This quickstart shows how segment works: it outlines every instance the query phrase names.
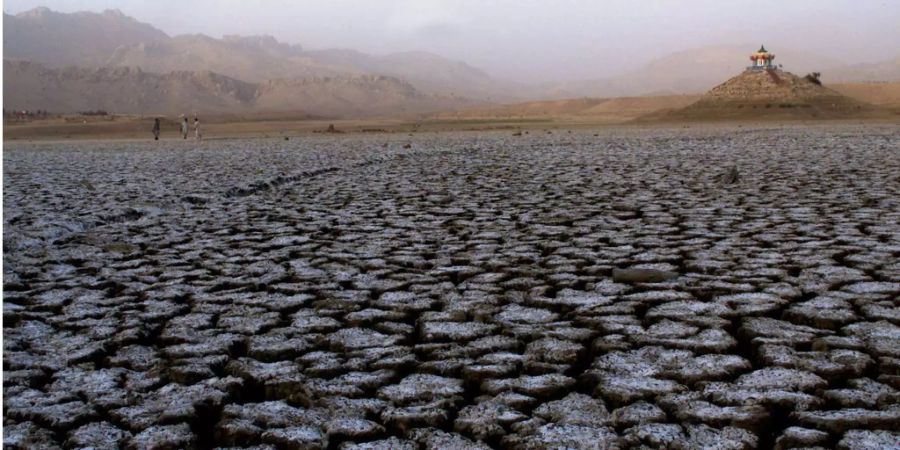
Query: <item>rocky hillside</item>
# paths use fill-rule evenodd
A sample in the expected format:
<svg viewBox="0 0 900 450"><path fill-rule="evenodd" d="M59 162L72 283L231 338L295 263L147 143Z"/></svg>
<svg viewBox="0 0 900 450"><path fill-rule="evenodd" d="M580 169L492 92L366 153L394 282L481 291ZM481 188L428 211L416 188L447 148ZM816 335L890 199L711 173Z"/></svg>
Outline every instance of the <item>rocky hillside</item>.
<svg viewBox="0 0 900 450"><path fill-rule="evenodd" d="M306 52L309 57L318 62L330 66L398 77L408 81L418 89L424 92L446 95L464 96L488 100L507 99L524 93L526 87L512 82L497 80L481 70L460 61L448 60L432 53L422 52L404 52L378 56L371 55L351 50L323 50Z"/></svg>
<svg viewBox="0 0 900 450"><path fill-rule="evenodd" d="M51 69L35 63L6 60L4 64L4 107L11 109L48 110L54 112L66 113L91 110L102 110L119 113L177 113L243 111L252 106L257 86L207 71L197 72L180 71L163 74L150 73L134 68L76 68Z"/></svg>
<svg viewBox="0 0 900 450"><path fill-rule="evenodd" d="M359 75L385 75L402 78L424 93L484 98L510 93L514 89L510 84L493 78L484 72L467 64L425 52L405 52L378 56L345 49L306 50L302 46L283 43L270 36L226 36L220 39L202 35L182 35L171 37L151 25L139 22L114 9L98 13L83 12L70 14L58 13L45 8L39 8L14 15L4 14L4 58L37 62L52 68L71 66L139 67L148 72L193 71L208 70L248 82L261 83L271 79Z"/></svg>
<svg viewBox="0 0 900 450"><path fill-rule="evenodd" d="M259 84L254 105L257 110L262 112L285 111L295 111L297 105L303 105L303 110L321 115L353 117L371 115L392 115L427 112L456 107L472 103L462 99L450 97L425 94L419 91L409 83L394 77L370 75L323 77L300 79L278 79Z"/></svg>
<svg viewBox="0 0 900 450"><path fill-rule="evenodd" d="M353 75L271 80L261 84L245 82L210 71L176 71L160 74L129 67L52 69L36 63L5 60L4 65L4 107L9 109L48 110L53 112L68 113L91 110L104 110L112 113L157 114L203 113L232 114L251 112L296 112L329 117L349 117L426 112L471 104L463 99L421 93L408 83L393 77L370 75Z"/></svg>
<svg viewBox="0 0 900 450"><path fill-rule="evenodd" d="M3 14L3 44L4 58L32 61L56 68L75 65L80 66L103 66L118 47L139 44L149 45L162 42L170 39L168 35L148 24L140 22L123 14L117 10L108 10L101 13L81 12L68 14L55 12L47 8L41 7L15 15Z"/></svg>
<svg viewBox="0 0 900 450"><path fill-rule="evenodd" d="M362 73L354 69L348 70L319 63L311 58L304 56L302 50L293 46L282 45L273 39L262 36L243 38L232 37L224 39L216 39L203 35L180 35L161 42L145 44L121 45L107 60L106 66L132 67L136 66L152 72L167 72L175 70L211 70L225 75L255 83L277 78L312 77Z"/></svg>
<svg viewBox="0 0 900 450"><path fill-rule="evenodd" d="M802 78L788 72L776 70L747 70L741 74L713 88L700 99L701 102L733 101L742 102L768 101L793 102L825 96L840 96L835 92L830 90L818 83L806 78Z"/></svg>
<svg viewBox="0 0 900 450"><path fill-rule="evenodd" d="M696 102L682 109L662 114L662 118L669 119L706 120L733 119L842 118L851 118L880 113L878 109L871 105L845 96L810 79L779 70L747 70L710 90Z"/></svg>

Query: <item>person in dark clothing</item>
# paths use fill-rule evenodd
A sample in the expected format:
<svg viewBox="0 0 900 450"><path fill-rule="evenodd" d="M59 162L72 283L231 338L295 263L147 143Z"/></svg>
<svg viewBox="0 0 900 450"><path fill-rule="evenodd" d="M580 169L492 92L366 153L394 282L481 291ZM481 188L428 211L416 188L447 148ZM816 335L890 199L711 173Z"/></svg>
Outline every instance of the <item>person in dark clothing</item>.
<svg viewBox="0 0 900 450"><path fill-rule="evenodd" d="M155 118L154 126L153 127L152 131L154 136L154 140L158 140L159 139L160 131L160 120L159 118Z"/></svg>

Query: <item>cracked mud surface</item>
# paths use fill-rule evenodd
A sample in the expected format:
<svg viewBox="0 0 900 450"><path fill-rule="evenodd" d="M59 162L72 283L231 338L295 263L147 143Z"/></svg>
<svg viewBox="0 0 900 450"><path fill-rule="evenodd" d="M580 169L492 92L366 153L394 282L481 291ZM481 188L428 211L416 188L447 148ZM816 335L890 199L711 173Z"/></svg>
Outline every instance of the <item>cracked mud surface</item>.
<svg viewBox="0 0 900 450"><path fill-rule="evenodd" d="M346 449L561 448L890 448L900 441L900 135L896 126L813 128L632 129L511 136L506 133L314 137L287 142L235 141L169 148L153 143L7 146L4 152L4 448L319 448ZM720 177L736 164L738 180Z"/></svg>

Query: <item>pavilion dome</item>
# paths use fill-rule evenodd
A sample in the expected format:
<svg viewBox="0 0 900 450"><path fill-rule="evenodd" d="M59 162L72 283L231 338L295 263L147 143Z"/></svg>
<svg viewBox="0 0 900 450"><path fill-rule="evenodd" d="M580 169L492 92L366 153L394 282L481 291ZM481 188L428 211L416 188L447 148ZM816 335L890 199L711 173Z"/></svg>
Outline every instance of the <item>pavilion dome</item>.
<svg viewBox="0 0 900 450"><path fill-rule="evenodd" d="M771 61L775 59L775 55L769 52L765 49L764 45L761 45L760 49L754 53L750 54L750 60L753 61L763 60L766 61Z"/></svg>

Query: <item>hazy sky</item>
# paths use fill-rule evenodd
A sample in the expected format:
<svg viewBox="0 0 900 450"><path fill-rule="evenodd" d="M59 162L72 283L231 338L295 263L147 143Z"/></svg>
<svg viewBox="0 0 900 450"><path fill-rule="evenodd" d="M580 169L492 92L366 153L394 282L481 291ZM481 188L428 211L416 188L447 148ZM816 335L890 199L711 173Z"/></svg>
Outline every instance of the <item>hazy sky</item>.
<svg viewBox="0 0 900 450"><path fill-rule="evenodd" d="M900 56L900 0L541 0L328 0L308 1L269 0L3 0L4 12L17 13L40 5L65 12L114 8L171 34L202 33L217 37L227 34L271 34L281 41L299 44L311 49L342 47L380 54L398 51L423 50L466 61L495 75L528 82L590 78L619 73L675 51L712 45L764 43L776 52L779 47L810 51L843 58L850 62L871 62Z"/></svg>

